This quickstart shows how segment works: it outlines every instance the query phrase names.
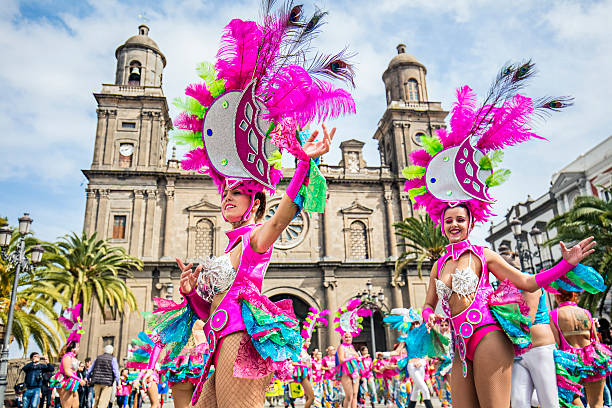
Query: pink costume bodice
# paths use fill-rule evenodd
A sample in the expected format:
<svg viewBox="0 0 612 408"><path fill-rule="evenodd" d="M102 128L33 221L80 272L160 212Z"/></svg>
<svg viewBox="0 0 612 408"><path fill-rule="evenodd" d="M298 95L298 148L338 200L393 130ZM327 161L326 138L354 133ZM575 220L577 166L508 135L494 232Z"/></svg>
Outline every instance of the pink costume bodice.
<svg viewBox="0 0 612 408"><path fill-rule="evenodd" d="M320 382L322 379L323 374L322 369L322 361L320 360L313 359L312 362L312 372L311 370L312 376L312 381L315 382Z"/></svg>
<svg viewBox="0 0 612 408"><path fill-rule="evenodd" d="M475 297L469 306L459 314L452 316L448 301L455 288L448 288L441 280L436 280L437 292L441 298L442 308L450 321L454 342L465 368L465 358L467 350L467 343L474 332L479 328L488 325L497 323L488 307L488 298L494 292L489 280L489 273L484 253L484 247L473 245L467 240L447 245L445 254L437 262L437 278L448 259L452 257L456 261L464 253L468 251L480 259L482 266L480 277L476 282L469 274L477 276L470 267L456 272L459 276L452 274L453 287L457 276L461 286L459 294L465 296L475 292ZM469 289L473 287L474 291L470 293ZM442 285L447 289L442 289Z"/></svg>
<svg viewBox="0 0 612 408"><path fill-rule="evenodd" d="M361 376L366 379L368 379L373 376L372 375L372 367L373 361L371 357L367 356L368 357L361 357L363 368L361 372Z"/></svg>
<svg viewBox="0 0 612 408"><path fill-rule="evenodd" d="M334 378L335 374L335 368L336 364L335 361L335 357L331 356L326 356L322 358L322 365L328 368L328 370L325 370L323 374L323 379L327 380L332 379Z"/></svg>

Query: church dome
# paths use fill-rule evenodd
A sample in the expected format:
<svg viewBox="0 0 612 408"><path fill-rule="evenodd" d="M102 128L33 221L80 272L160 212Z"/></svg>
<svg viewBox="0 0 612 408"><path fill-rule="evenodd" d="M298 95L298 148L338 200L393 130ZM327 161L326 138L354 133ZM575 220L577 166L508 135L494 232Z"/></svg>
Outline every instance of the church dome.
<svg viewBox="0 0 612 408"><path fill-rule="evenodd" d="M156 42L148 36L149 27L143 24L139 26L139 34L131 37L123 44L118 47L115 54L117 57L121 51L125 49L136 48L141 48L150 49L160 55L162 59L165 68L166 62L166 58L160 50Z"/></svg>
<svg viewBox="0 0 612 408"><path fill-rule="evenodd" d="M425 68L422 63L419 62L413 55L406 53L406 44L399 44L397 47L398 54L392 58L388 65L388 69L391 69L397 66L404 65L416 65Z"/></svg>

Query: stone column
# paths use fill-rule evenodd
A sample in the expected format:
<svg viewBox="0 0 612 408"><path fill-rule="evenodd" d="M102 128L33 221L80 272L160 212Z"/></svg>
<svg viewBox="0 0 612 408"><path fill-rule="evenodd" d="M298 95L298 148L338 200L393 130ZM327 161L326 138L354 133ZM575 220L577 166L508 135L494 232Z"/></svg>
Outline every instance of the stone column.
<svg viewBox="0 0 612 408"><path fill-rule="evenodd" d="M337 282L335 278L326 276L323 284L325 289L325 299L326 305L324 307L331 311L328 316L327 339L327 346L334 345L338 344L340 340L339 334L334 330L333 325L334 315L337 309L337 303L336 294ZM330 272L326 271L325 273L327 276ZM331 273L333 276L333 270L331 270Z"/></svg>
<svg viewBox="0 0 612 408"><path fill-rule="evenodd" d="M388 245L387 252L387 257L397 258L397 242L395 233L395 229L393 226L394 221L392 203L393 194L392 193L391 186L388 184L384 184L384 199L386 220L387 226L386 225Z"/></svg>
<svg viewBox="0 0 612 408"><path fill-rule="evenodd" d="M99 190L99 206L95 231L98 233L98 239L108 239L107 232L108 210L109 195L110 193L108 189Z"/></svg>
<svg viewBox="0 0 612 408"><path fill-rule="evenodd" d="M146 212L144 234L144 246L143 257L147 258L151 258L153 256L152 252L153 234L155 218L155 214L157 205L157 190L148 190L147 193L146 208Z"/></svg>
<svg viewBox="0 0 612 408"><path fill-rule="evenodd" d="M142 210L144 198L144 191L140 190L135 190L134 193L131 234L130 239L130 254L133 256L140 257L141 252L140 243L142 221Z"/></svg>
<svg viewBox="0 0 612 408"><path fill-rule="evenodd" d="M97 190L88 188L86 191L86 204L83 230L87 236L91 235L95 226L95 221L96 195Z"/></svg>
<svg viewBox="0 0 612 408"><path fill-rule="evenodd" d="M149 111L142 111L140 117L141 125L139 137L138 154L138 166L144 167L149 165L148 161L149 157L150 148L152 141L151 129L152 113Z"/></svg>
<svg viewBox="0 0 612 408"><path fill-rule="evenodd" d="M395 277L395 271L391 269L391 280L392 308L402 308L403 304L402 289L406 284L402 276Z"/></svg>
<svg viewBox="0 0 612 408"><path fill-rule="evenodd" d="M165 157L162 157L160 163L161 137L161 125L160 127L161 112L153 111L152 113L150 146L149 160L147 164L149 166L155 166L153 167L161 166L165 161Z"/></svg>
<svg viewBox="0 0 612 408"><path fill-rule="evenodd" d="M171 229L173 217L174 207L174 195L175 191L174 186L174 180L168 180L168 184L165 191L166 197L165 222L164 234L163 257L166 258L172 258Z"/></svg>
<svg viewBox="0 0 612 408"><path fill-rule="evenodd" d="M117 110L108 110L108 124L106 128L105 137L105 142L104 155L102 160L104 165L113 165L114 141L114 136L116 129L117 114Z"/></svg>
<svg viewBox="0 0 612 408"><path fill-rule="evenodd" d="M104 149L104 144L106 136L107 126L107 120L108 114L107 110L103 109L97 109L97 118L98 118L96 134L92 164L92 166L96 166L101 164L101 160Z"/></svg>

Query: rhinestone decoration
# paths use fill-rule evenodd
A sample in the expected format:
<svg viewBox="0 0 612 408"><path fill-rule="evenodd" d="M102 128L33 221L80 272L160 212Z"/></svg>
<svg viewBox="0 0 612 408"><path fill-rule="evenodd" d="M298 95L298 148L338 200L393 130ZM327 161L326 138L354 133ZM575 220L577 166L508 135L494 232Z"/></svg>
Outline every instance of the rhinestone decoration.
<svg viewBox="0 0 612 408"><path fill-rule="evenodd" d="M467 321L472 324L477 324L481 322L482 318L482 313L480 310L476 309L472 309L468 311L467 316Z"/></svg>
<svg viewBox="0 0 612 408"><path fill-rule="evenodd" d="M462 336L466 338L471 336L473 334L474 330L473 326L469 323L467 322L463 322L465 323L462 323L459 330L461 335Z"/></svg>
<svg viewBox="0 0 612 408"><path fill-rule="evenodd" d="M228 315L226 311L226 310L221 309L221 310L216 311L212 317L211 321L210 326L213 330L218 331L222 329L224 327L228 320Z"/></svg>
<svg viewBox="0 0 612 408"><path fill-rule="evenodd" d="M212 129L207 129L206 133L207 133L208 136L212 136L213 134L213 133Z"/></svg>
<svg viewBox="0 0 612 408"><path fill-rule="evenodd" d="M228 160L226 159L222 159L221 161L221 165L226 166L228 164Z"/></svg>
<svg viewBox="0 0 612 408"><path fill-rule="evenodd" d="M229 105L228 101L223 101L222 103L222 107L225 109L226 109L230 106Z"/></svg>
<svg viewBox="0 0 612 408"><path fill-rule="evenodd" d="M448 190L446 194L447 196L451 196L453 192L450 190Z"/></svg>
<svg viewBox="0 0 612 408"><path fill-rule="evenodd" d="M436 179L435 178L431 178L430 181L431 183L435 183L436 181Z"/></svg>
<svg viewBox="0 0 612 408"><path fill-rule="evenodd" d="M449 158L450 157L447 156L443 157L443 161L446 162L450 161L449 160Z"/></svg>

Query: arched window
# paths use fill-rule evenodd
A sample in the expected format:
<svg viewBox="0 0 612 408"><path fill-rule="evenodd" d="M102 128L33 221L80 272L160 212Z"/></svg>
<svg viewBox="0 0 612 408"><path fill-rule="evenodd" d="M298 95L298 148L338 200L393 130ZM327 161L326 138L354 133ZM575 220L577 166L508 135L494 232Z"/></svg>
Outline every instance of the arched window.
<svg viewBox="0 0 612 408"><path fill-rule="evenodd" d="M367 229L365 224L361 221L353 221L350 226L350 253L352 259L369 259L369 253L367 235Z"/></svg>
<svg viewBox="0 0 612 408"><path fill-rule="evenodd" d="M208 257L212 256L213 252L214 232L214 226L212 222L206 219L202 219L196 223L195 242L195 252L196 257Z"/></svg>
<svg viewBox="0 0 612 408"><path fill-rule="evenodd" d="M411 101L419 101L419 97L418 84L416 80L412 79L410 79L407 83L407 92L408 100Z"/></svg>
<svg viewBox="0 0 612 408"><path fill-rule="evenodd" d="M414 135L414 140L417 145L421 146L422 144L422 138L426 135L422 132L419 132Z"/></svg>
<svg viewBox="0 0 612 408"><path fill-rule="evenodd" d="M142 70L141 64L137 61L133 61L130 63L129 70L129 74L128 83L129 85L138 86L140 85L141 74Z"/></svg>

